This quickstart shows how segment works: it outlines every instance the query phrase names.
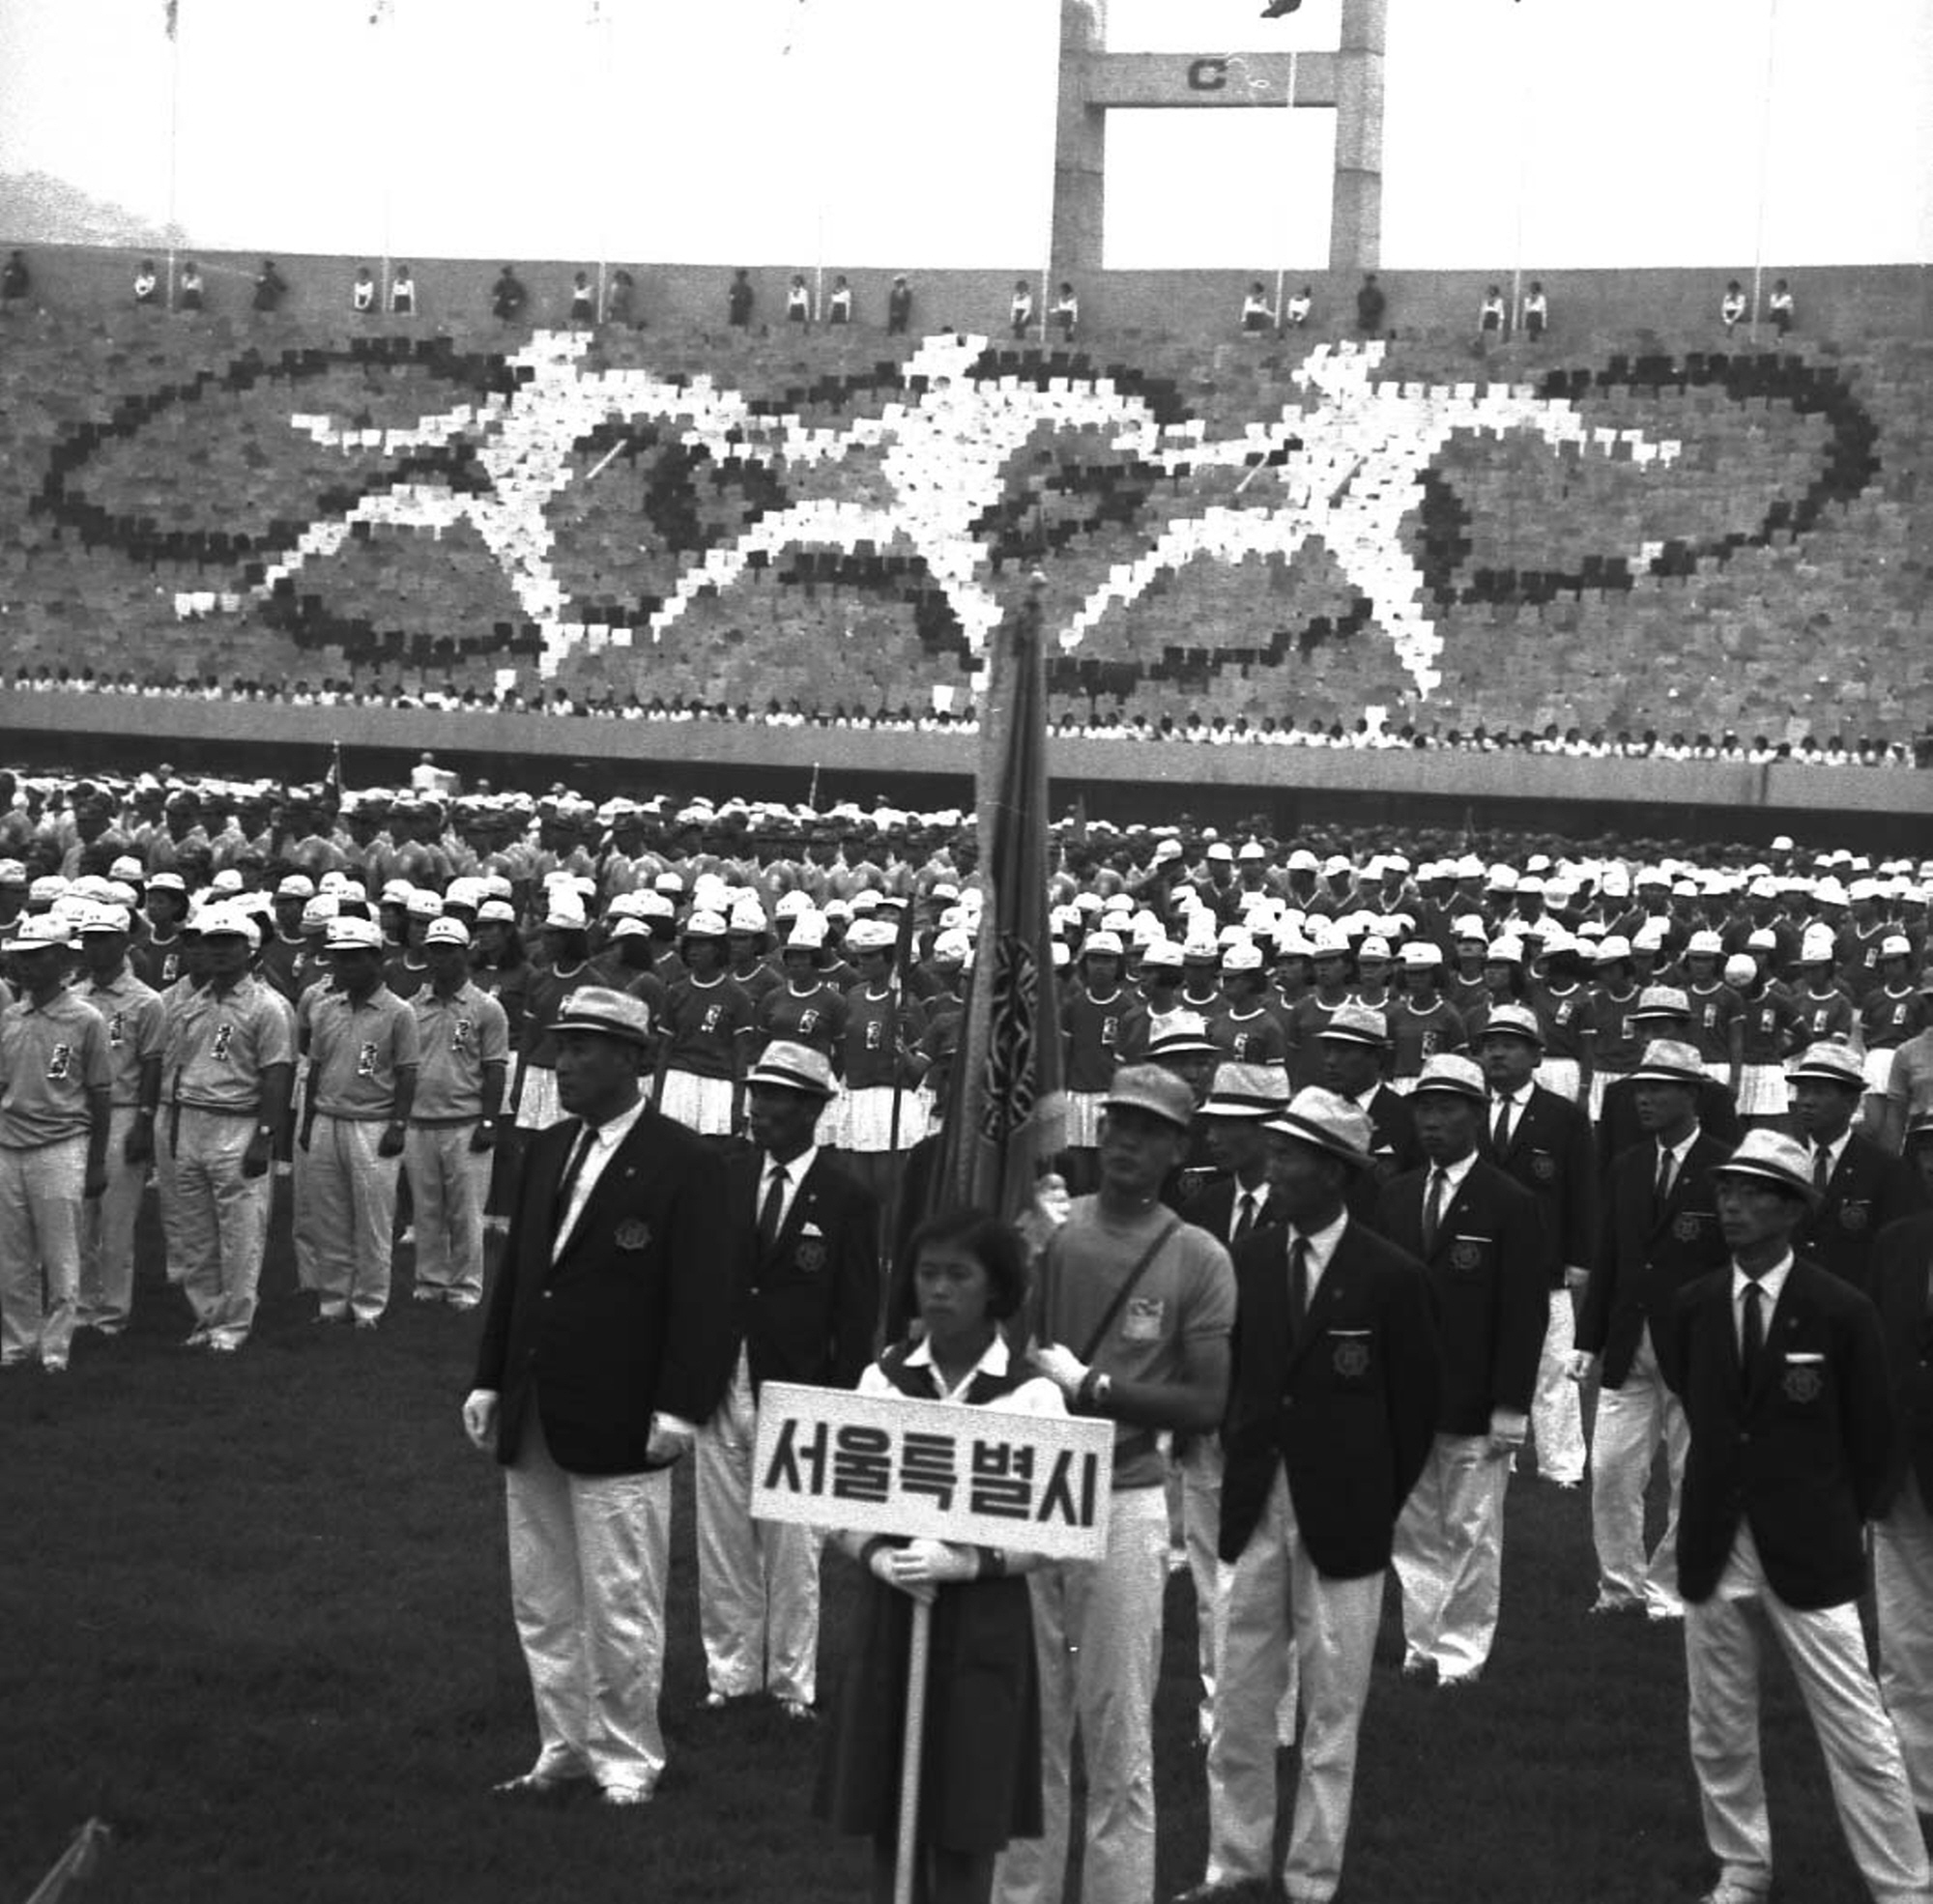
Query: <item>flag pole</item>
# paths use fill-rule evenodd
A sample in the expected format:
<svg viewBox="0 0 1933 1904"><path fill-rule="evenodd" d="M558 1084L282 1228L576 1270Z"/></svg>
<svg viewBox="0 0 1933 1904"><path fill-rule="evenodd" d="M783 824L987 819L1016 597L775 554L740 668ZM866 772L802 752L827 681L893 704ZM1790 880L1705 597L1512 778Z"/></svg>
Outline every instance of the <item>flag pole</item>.
<svg viewBox="0 0 1933 1904"><path fill-rule="evenodd" d="M169 119L166 220L166 276L165 308L171 312L175 307L178 248L178 197L181 59L179 48L179 0L169 0L165 15L170 57L169 77Z"/></svg>
<svg viewBox="0 0 1933 1904"><path fill-rule="evenodd" d="M1765 244L1766 211L1774 124L1774 88L1778 0L1767 0L1765 74L1762 101L1752 286L1748 334L1755 343L1760 323Z"/></svg>
<svg viewBox="0 0 1933 1904"><path fill-rule="evenodd" d="M909 1640L894 1894L894 1904L911 1904L917 1849L918 1803L923 1745L924 1717L929 1667L932 1607L929 1601L914 1601Z"/></svg>

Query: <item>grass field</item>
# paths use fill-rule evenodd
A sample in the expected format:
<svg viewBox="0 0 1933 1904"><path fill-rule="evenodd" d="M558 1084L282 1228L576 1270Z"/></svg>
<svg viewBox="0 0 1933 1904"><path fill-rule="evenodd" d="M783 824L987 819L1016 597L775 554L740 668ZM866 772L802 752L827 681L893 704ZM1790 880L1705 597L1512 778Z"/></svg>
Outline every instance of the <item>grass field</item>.
<svg viewBox="0 0 1933 1904"><path fill-rule="evenodd" d="M65 1380L26 1370L0 1376L0 1904L25 1897L84 1818L101 1815L116 1833L100 1874L72 1893L77 1904L536 1903L541 1899L842 1900L864 1896L864 1858L809 1817L818 1738L764 1706L704 1712L687 1484L679 1492L664 1710L672 1759L656 1804L637 1812L530 1808L491 1798L490 1782L528 1766L534 1748L527 1685L509 1619L497 1469L464 1443L457 1423L478 1320L400 1301L373 1337L313 1328L296 1297L281 1193L256 1341L226 1361L188 1354L180 1299L144 1274L130 1334L112 1343L83 1337ZM1676 1629L1585 1618L1592 1583L1586 1499L1519 1478L1511 1496L1503 1630L1488 1673L1477 1688L1442 1694L1399 1680L1393 1618L1386 1623L1366 1723L1344 1904L1659 1904L1695 1897L1709 1879L1685 1742L1682 1643ZM1833 1822L1822 1762L1782 1663L1773 1664L1765 1732L1782 1899L1835 1904L1862 1895ZM1175 1577L1157 1728L1162 1897L1200 1876L1206 1806L1193 1727L1191 1595ZM822 1688L835 1687L852 1577L830 1560Z"/></svg>

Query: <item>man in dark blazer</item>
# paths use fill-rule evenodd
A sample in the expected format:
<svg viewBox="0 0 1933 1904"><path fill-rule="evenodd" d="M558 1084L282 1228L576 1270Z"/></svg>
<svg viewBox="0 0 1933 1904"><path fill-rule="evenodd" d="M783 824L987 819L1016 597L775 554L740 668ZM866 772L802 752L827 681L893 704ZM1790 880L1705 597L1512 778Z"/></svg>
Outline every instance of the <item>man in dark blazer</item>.
<svg viewBox="0 0 1933 1904"><path fill-rule="evenodd" d="M1726 1260L1710 1173L1731 1149L1701 1130L1695 1112L1705 1070L1695 1046L1657 1039L1647 1046L1632 1079L1637 1114L1650 1136L1616 1158L1605 1181L1600 1238L1579 1312L1572 1371L1579 1385L1601 1376L1592 1450L1592 1521L1599 1580L1594 1613L1642 1612L1659 1621L1683 1616L1675 1571L1677 1510L1686 1448L1684 1412L1659 1374L1654 1331L1684 1284ZM1644 1539L1645 1495L1660 1443L1665 1451L1670 1480L1666 1528L1649 1553Z"/></svg>
<svg viewBox="0 0 1933 1904"><path fill-rule="evenodd" d="M1551 1253L1533 1197L1476 1152L1488 1096L1482 1070L1467 1056L1442 1055L1427 1061L1410 1099L1427 1166L1392 1180L1381 1196L1379 1228L1399 1249L1425 1263L1438 1316L1444 1376L1430 1455L1396 1527L1394 1558L1401 1588L1406 1674L1434 1674L1440 1687L1468 1684L1483 1670L1494 1637L1500 1603L1504 1504L1512 1457L1524 1442L1546 1319Z"/></svg>
<svg viewBox="0 0 1933 1904"><path fill-rule="evenodd" d="M1898 1737L1917 1808L1923 1815L1933 1815L1933 1210L1922 1210L1882 1229L1874 1249L1870 1294L1879 1313L1890 1375L1895 1427L1891 1455L1874 1510L1873 1558L1879 1648L1879 1685ZM1906 1155L1926 1187L1933 1188L1933 1113L1922 1113L1906 1132Z"/></svg>
<svg viewBox="0 0 1933 1904"><path fill-rule="evenodd" d="M1350 1188L1350 1214L1372 1228L1378 1225L1381 1192L1395 1177L1419 1166L1423 1160L1409 1099L1391 1089L1384 1080L1390 1044L1384 1012L1350 1001L1337 1010L1317 1038L1325 1086L1355 1104L1370 1120L1371 1166Z"/></svg>
<svg viewBox="0 0 1933 1904"><path fill-rule="evenodd" d="M721 1223L742 1230L741 1279L733 1291L732 1372L722 1400L700 1431L695 1467L701 1630L707 1660L708 1706L767 1689L790 1717L809 1717L816 1702L820 1541L813 1528L753 1520L750 1510L757 1396L767 1379L851 1389L873 1357L881 1302L879 1204L869 1190L838 1168L815 1142L816 1125L838 1086L825 1054L796 1042L774 1041L746 1076L748 1146L728 1160Z"/></svg>
<svg viewBox="0 0 1933 1904"><path fill-rule="evenodd" d="M1716 1197L1729 1263L1682 1288L1658 1336L1660 1370L1684 1407L1689 1434L1679 1532L1679 1581L1686 1603L1689 1737L1708 1842L1720 1866L1715 1904L1756 1904L1772 1887L1772 1841L1760 1758L1758 1633L1747 1613L1755 1602L1792 1667L1827 1762L1836 1810L1854 1860L1875 1899L1933 1899L1933 1881L1897 1739L1869 1668L1858 1602L1865 1583L1864 1523L1876 1510L1892 1449L1893 1424L1881 1325L1869 1300L1825 1269L1793 1254L1792 1237L1816 1198L1806 1151L1788 1137L1757 1129L1715 1170Z"/></svg>
<svg viewBox="0 0 1933 1904"><path fill-rule="evenodd" d="M1587 1459L1578 1391L1570 1378L1577 1296L1588 1277L1596 1237L1598 1189L1596 1161L1588 1116L1579 1106L1534 1082L1544 1052L1544 1034L1536 1011L1510 1001L1491 1009L1476 1040L1475 1053L1491 1093L1480 1137L1480 1152L1534 1197L1543 1220L1550 1268L1546 1324L1531 1409L1531 1428L1540 1477L1567 1488L1581 1484Z"/></svg>
<svg viewBox="0 0 1933 1904"><path fill-rule="evenodd" d="M1232 1251L1255 1229L1284 1223L1283 1206L1270 1185L1268 1122L1288 1101L1286 1074L1280 1066L1224 1062L1217 1067L1196 1120L1218 1173L1184 1201L1178 1213L1184 1221L1209 1232ZM1196 1596L1198 1662L1202 1692L1197 1714L1197 1733L1204 1744L1211 1729L1216 1674L1216 1615L1222 1453L1219 1434L1174 1436L1173 1455L1181 1491L1181 1530ZM1287 1728L1292 1739L1292 1708Z"/></svg>
<svg viewBox="0 0 1933 1904"><path fill-rule="evenodd" d="M558 1096L566 1117L534 1136L516 1186L504 1259L489 1299L474 1387L462 1407L466 1434L505 1465L512 1602L534 1694L541 1745L534 1766L498 1790L546 1796L593 1780L607 1804L639 1804L650 1800L666 1757L658 1717L671 1521L671 1470L717 1401L730 1362L730 1301L738 1241L720 1222L722 1166L694 1136L643 1104L638 1074L647 1065L651 1023L643 1001L603 987L574 992L556 1022Z"/></svg>
<svg viewBox="0 0 1933 1904"><path fill-rule="evenodd" d="M1885 1226L1926 1207L1926 1196L1918 1171L1905 1157L1895 1156L1851 1126L1866 1089L1862 1057L1844 1043L1819 1041L1787 1061L1786 1072L1797 1133L1806 1145L1812 1180L1821 1199L1796 1234L1795 1249L1870 1294L1870 1265L1875 1239Z"/></svg>
<svg viewBox="0 0 1933 1904"><path fill-rule="evenodd" d="M1644 1140L1647 1134L1636 1109L1637 1081L1630 1075L1607 1084L1597 1124L1599 1168L1607 1172L1612 1162L1625 1150ZM1628 1016L1637 1034L1647 1040L1689 1042L1694 1010L1688 993L1677 986L1647 986ZM1704 1072L1696 1093L1695 1112L1701 1131L1729 1149L1736 1144L1742 1132L1736 1098L1727 1083Z"/></svg>
<svg viewBox="0 0 1933 1904"><path fill-rule="evenodd" d="M1396 1518L1430 1454L1438 1411L1439 1362L1428 1282L1422 1266L1354 1220L1346 1208L1349 1184L1371 1168L1369 1121L1354 1104L1316 1086L1303 1090L1269 1122L1271 1186L1287 1225L1253 1233L1233 1249L1238 1292L1225 1443L1220 1552L1225 1564L1221 1665L1207 1762L1210 1821L1207 1870L1192 1900L1262 1894L1276 1838L1278 1709L1301 1663L1299 1783L1283 1879L1289 1896L1329 1896L1340 1882L1357 1747Z"/></svg>

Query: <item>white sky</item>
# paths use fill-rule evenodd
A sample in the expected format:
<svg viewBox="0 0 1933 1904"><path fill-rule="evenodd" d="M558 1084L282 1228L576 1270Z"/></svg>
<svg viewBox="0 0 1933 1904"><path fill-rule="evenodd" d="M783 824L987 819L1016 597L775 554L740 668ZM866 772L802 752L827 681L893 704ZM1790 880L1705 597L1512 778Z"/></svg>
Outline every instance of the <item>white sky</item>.
<svg viewBox="0 0 1933 1904"><path fill-rule="evenodd" d="M1058 0L603 0L607 24L592 26L593 0L394 0L389 24L371 27L372 0L180 0L180 130L174 202L192 242L203 248L435 255L1039 269L1050 204ZM1391 268L1508 268L1543 269L1747 263L1762 235L1767 265L1933 261L1933 0L1389 0L1383 262ZM1121 267L1319 267L1326 250L1331 114L1266 110L1111 115L1107 262ZM169 58L161 0L0 0L0 172L44 171L161 223L169 208ZM1116 48L1207 52L1334 45L1341 0L1309 0L1294 17L1263 24L1257 0L1111 0L1110 40Z"/></svg>

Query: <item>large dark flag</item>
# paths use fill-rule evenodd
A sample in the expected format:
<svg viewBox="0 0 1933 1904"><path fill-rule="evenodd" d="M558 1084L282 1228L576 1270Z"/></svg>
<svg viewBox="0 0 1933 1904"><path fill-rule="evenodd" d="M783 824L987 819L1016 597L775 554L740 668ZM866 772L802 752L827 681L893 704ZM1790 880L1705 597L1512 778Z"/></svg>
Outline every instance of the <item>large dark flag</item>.
<svg viewBox="0 0 1933 1904"><path fill-rule="evenodd" d="M979 1204L1014 1220L1031 1204L1038 1166L1064 1144L1063 1066L1048 905L1049 840L1046 750L1046 695L1039 583L1016 615L1006 618L992 638L988 690L984 701L977 792L980 869L984 907L934 1180L936 1209Z"/></svg>

